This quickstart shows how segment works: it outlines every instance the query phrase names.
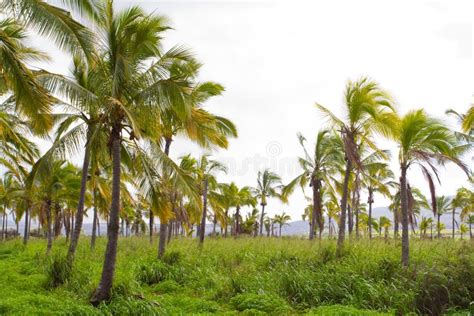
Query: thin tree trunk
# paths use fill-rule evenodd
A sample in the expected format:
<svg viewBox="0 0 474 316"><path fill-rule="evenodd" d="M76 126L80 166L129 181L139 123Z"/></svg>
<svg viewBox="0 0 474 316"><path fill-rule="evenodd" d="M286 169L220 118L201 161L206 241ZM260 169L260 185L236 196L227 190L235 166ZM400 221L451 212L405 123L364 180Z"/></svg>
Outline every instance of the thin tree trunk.
<svg viewBox="0 0 474 316"><path fill-rule="evenodd" d="M240 232L240 208L241 207L237 206L235 216L235 236L238 236Z"/></svg>
<svg viewBox="0 0 474 316"><path fill-rule="evenodd" d="M217 218L216 214L214 214L213 223L213 233L212 231L213 236L216 236L217 230L216 232Z"/></svg>
<svg viewBox="0 0 474 316"><path fill-rule="evenodd" d="M368 203L369 207L368 212L368 223L369 239L372 239L372 203L374 202L373 199L373 193L371 188L369 188L369 192Z"/></svg>
<svg viewBox="0 0 474 316"><path fill-rule="evenodd" d="M159 237L158 254L158 258L162 258L165 252L166 242L167 223L163 223L165 222L161 219L160 220ZM168 155L169 157L170 144L171 146L172 139L166 138L165 141L165 146L164 151L167 157Z"/></svg>
<svg viewBox="0 0 474 316"><path fill-rule="evenodd" d="M25 211L25 225L24 229L23 244L26 245L29 237L29 220L30 222L29 213L29 207L28 205Z"/></svg>
<svg viewBox="0 0 474 316"><path fill-rule="evenodd" d="M452 239L456 238L455 237L455 209L453 206L452 215Z"/></svg>
<svg viewBox="0 0 474 316"><path fill-rule="evenodd" d="M5 240L5 221L6 209L4 209L4 212L2 216L2 240Z"/></svg>
<svg viewBox="0 0 474 316"><path fill-rule="evenodd" d="M151 209L149 211L149 241L151 245L153 242L153 235L154 219L154 215Z"/></svg>
<svg viewBox="0 0 474 316"><path fill-rule="evenodd" d="M52 237L53 232L52 232L51 213L51 201L49 200L47 201L46 202L46 211L47 231L47 249L46 254L49 255L52 247L53 239L53 235Z"/></svg>
<svg viewBox="0 0 474 316"><path fill-rule="evenodd" d="M282 231L282 226L280 223L279 228L279 237L281 237Z"/></svg>
<svg viewBox="0 0 474 316"><path fill-rule="evenodd" d="M438 230L437 234L437 238L440 239L441 237L441 233L440 218L441 214L438 213L437 216L437 230Z"/></svg>
<svg viewBox="0 0 474 316"><path fill-rule="evenodd" d="M265 211L265 204L263 203L261 203L262 210L261 211L260 225L259 230L259 235L262 236L263 234L264 219Z"/></svg>
<svg viewBox="0 0 474 316"><path fill-rule="evenodd" d="M99 285L90 301L92 305L97 306L101 302L110 298L111 290L113 283L116 262L119 227L120 195L121 173L121 146L120 123L116 123L113 127L111 135L112 139L112 164L113 168L112 181L112 199L108 229L108 237L101 279Z"/></svg>
<svg viewBox="0 0 474 316"><path fill-rule="evenodd" d="M336 255L341 256L343 251L345 235L346 216L346 212L348 192L348 187L349 179L351 171L351 163L348 158L346 161L346 167L344 180L343 187L343 193L341 201L341 210L339 228L337 246Z"/></svg>
<svg viewBox="0 0 474 316"><path fill-rule="evenodd" d="M87 143L85 147L85 152L83 162L83 166L81 176L81 183L80 192L74 228L68 250L67 258L70 264L74 263L73 262L79 239L82 228L84 212L85 197L87 186L87 180L89 168L90 160L90 149ZM88 131L88 140L90 137L90 131Z"/></svg>
<svg viewBox="0 0 474 316"><path fill-rule="evenodd" d="M401 167L400 187L401 197L401 202L402 224L402 248L401 261L404 266L408 266L409 262L409 233L408 210L408 191L406 179L407 167L402 164Z"/></svg>
<svg viewBox="0 0 474 316"><path fill-rule="evenodd" d="M90 246L91 250L95 248L96 238L98 223L98 221L97 209L94 205L93 223L91 241Z"/></svg>
<svg viewBox="0 0 474 316"><path fill-rule="evenodd" d="M399 223L398 208L395 208L394 211L394 238L397 239L399 235Z"/></svg>
<svg viewBox="0 0 474 316"><path fill-rule="evenodd" d="M205 229L207 213L207 202L208 180L206 177L203 182L204 186L203 195L203 211L201 220L200 239L200 240L201 245L204 241L205 233Z"/></svg>

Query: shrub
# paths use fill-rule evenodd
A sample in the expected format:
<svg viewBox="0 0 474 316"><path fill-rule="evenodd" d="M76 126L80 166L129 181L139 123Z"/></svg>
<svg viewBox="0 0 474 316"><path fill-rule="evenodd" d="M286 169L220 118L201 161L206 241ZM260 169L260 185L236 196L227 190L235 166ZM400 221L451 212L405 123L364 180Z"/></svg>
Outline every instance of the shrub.
<svg viewBox="0 0 474 316"><path fill-rule="evenodd" d="M255 310L268 313L282 313L289 310L289 309L284 300L279 297L275 295L267 294L262 294L246 293L244 294L239 294L232 298L230 301L237 311Z"/></svg>

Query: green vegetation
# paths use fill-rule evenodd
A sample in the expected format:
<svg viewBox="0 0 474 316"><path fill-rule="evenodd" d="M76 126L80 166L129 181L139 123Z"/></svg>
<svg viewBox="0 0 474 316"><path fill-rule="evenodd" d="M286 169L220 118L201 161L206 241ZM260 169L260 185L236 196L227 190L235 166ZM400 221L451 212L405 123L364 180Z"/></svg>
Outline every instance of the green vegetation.
<svg viewBox="0 0 474 316"><path fill-rule="evenodd" d="M303 135L297 135L304 154L297 160L301 169L296 178L285 184L282 177L264 166L256 172L255 183L220 182L227 167L214 156L214 151L226 149L238 133L233 121L209 111L206 103L226 90L219 82L204 81L199 74L203 66L190 49L169 43L165 36L172 25L166 17L138 6L122 8L110 0L63 0L54 5L42 0L3 0L0 4L0 166L4 172L0 180L1 243L0 248L0 314L173 314L206 313L352 315L411 313L437 314L467 309L474 298L473 242L457 241L456 233L473 241L474 207L474 176L464 160L473 147L473 105L465 113L447 112L460 120L456 131L421 108L399 114L395 100L377 81L365 76L346 84L341 118L335 115L334 106L317 105L317 109L328 122L317 134L313 149ZM309 241L282 238L282 229L291 219L288 210L270 211L271 198L287 202L297 187L312 193L302 217L309 220ZM50 61L47 54L30 45L30 35L41 35L70 58L71 70L62 76L39 68L38 64ZM438 174L445 163L453 163L464 171L469 184L457 190L455 198L437 196L436 189L442 184ZM181 139L199 145L201 154L191 153L175 159L170 153L172 143ZM382 195L391 200L392 217L373 218L373 202ZM391 152L380 147L380 140L392 141L398 148L399 182L395 170L390 170ZM427 181L430 198L409 183L415 167L420 169ZM93 227L90 245L81 239L83 218L92 215ZM441 215L452 215L451 240L443 241ZM30 139L52 140L48 148L42 148ZM99 238L100 222L107 222L106 238ZM78 155L83 158L81 169L70 161ZM24 223L23 242L18 240L20 223ZM432 218L421 216L422 209L431 209ZM16 230L9 227L9 217L15 221ZM210 220L213 225L212 233L205 230ZM156 233L156 217L161 225Z"/></svg>
<svg viewBox="0 0 474 316"><path fill-rule="evenodd" d="M474 296L474 246L471 242L439 241L413 241L411 248L411 266L406 270L399 265L399 241L367 240L350 242L341 258L335 258L336 241L311 242L294 238L245 238L233 239L211 238L199 249L196 240L184 239L172 241L162 260L156 260L156 244L149 244L147 238L132 237L119 239L118 266L110 304L101 304L97 310L87 303L99 279L102 265L101 254L105 248L105 239L99 239L95 250L91 252L85 242L79 245L73 272L69 277L63 254L67 246L64 239L58 240L51 256L44 256L45 245L42 240L34 240L26 248L18 241L9 241L0 247L0 283L2 287L0 294L0 312L8 314L44 314L65 313L73 315L98 314L226 314L261 315L268 314L277 315L301 313L317 315L376 315L412 312L430 314L467 311Z"/></svg>

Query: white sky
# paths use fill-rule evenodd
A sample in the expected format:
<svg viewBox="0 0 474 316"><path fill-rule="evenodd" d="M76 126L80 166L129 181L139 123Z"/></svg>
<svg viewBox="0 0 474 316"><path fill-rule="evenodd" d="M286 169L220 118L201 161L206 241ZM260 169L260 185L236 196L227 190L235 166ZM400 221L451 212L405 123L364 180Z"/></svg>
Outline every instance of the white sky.
<svg viewBox="0 0 474 316"><path fill-rule="evenodd" d="M122 8L135 4L169 17L175 30L165 34L165 46L183 44L191 48L204 64L201 79L221 82L226 88L224 95L209 102L209 110L234 120L239 130L239 138L231 141L229 150L216 152L214 157L228 163L230 168L228 175L222 177L222 181L234 181L238 184L256 186L256 172L267 166L280 174L286 183L297 174L296 156L303 154L295 136L301 131L311 143L322 123L313 105L316 100L339 114L342 104L343 89L347 80L369 75L394 95L401 113L420 107L441 118L448 107L464 112L473 101L474 85L473 40L473 1L228 1L224 0L204 1L195 0L149 1L115 0L116 6ZM298 221L307 202L298 190L287 205L271 200L267 209L271 215L284 210ZM456 167L450 166L440 174L443 186L438 188L438 193L452 195L467 179ZM46 41L35 39L36 44L52 54L54 61L45 67L51 71L66 73L71 62L68 57L55 51ZM177 140L171 147L172 156L178 157L189 152L198 155L201 150L183 140ZM414 170L409 173L410 182L427 194L428 188L419 172ZM396 145L381 141L382 146L393 150L393 170L398 172L396 161ZM388 202L377 195L374 206L385 206ZM451 125L454 120L447 119Z"/></svg>

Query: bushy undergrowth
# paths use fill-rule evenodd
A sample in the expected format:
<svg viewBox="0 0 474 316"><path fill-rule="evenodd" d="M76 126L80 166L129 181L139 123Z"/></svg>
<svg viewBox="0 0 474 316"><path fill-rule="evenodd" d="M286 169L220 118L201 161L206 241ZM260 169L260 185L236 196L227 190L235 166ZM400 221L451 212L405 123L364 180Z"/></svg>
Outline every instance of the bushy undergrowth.
<svg viewBox="0 0 474 316"><path fill-rule="evenodd" d="M156 244L151 245L145 237L120 239L116 275L111 301L95 309L88 304L88 300L99 280L102 264L105 239L100 239L95 251L89 251L87 238L82 238L72 272L64 259L67 248L64 240L58 239L49 258L44 255L46 245L44 240L34 240L25 248L19 240L0 243L0 314L142 315L210 314L275 315L301 314L320 315L341 315L418 314L439 315L445 313L469 314L469 305L474 299L474 243L466 241L412 241L411 262L409 269L402 268L399 262L400 246L398 241L361 240L348 243L343 258L335 258L335 241L311 242L294 238L290 239L245 238L239 239L208 239L201 250L195 240L173 240L162 260L156 259Z"/></svg>

